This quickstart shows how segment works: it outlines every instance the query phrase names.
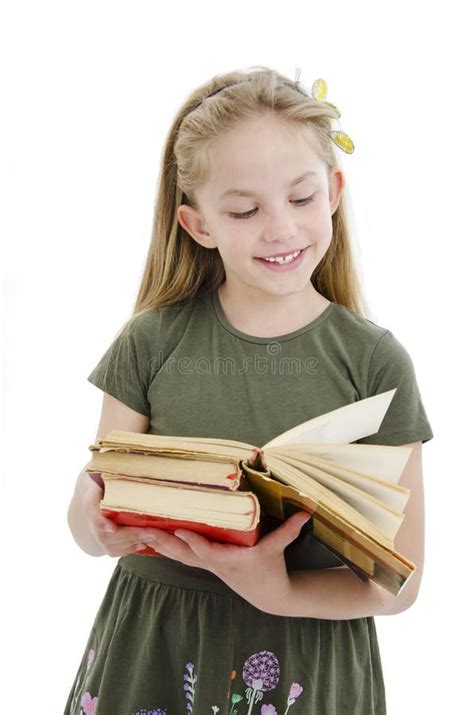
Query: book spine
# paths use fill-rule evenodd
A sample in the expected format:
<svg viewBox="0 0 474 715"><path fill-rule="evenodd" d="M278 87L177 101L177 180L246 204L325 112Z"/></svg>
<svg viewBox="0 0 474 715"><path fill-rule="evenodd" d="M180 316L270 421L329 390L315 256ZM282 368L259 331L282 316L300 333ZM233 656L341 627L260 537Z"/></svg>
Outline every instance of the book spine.
<svg viewBox="0 0 474 715"><path fill-rule="evenodd" d="M272 478L271 470L263 466L261 460L250 464L248 459L244 460L241 460L241 468L248 482L248 476L255 473L263 475L269 478Z"/></svg>

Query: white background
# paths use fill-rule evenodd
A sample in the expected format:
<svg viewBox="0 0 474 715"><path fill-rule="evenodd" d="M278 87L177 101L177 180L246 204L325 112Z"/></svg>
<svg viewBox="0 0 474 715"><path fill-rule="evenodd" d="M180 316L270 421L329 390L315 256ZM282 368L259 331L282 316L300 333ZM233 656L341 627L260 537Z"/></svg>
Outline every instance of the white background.
<svg viewBox="0 0 474 715"><path fill-rule="evenodd" d="M83 1L79 2L2 2L0 22L1 109L2 357L2 436L1 483L3 560L2 623L2 712L34 712L38 715L61 715L97 610L117 559L89 557L74 544L65 516L78 474L89 458L88 446L95 438L103 394L85 380L132 309L150 240L153 206L162 141L179 106L192 89L214 74L255 64L270 65L292 78L301 67L300 82L308 89L317 77L328 81L328 98L343 112L339 123L356 144L352 156L338 151L351 204L353 240L373 321L391 330L410 352L435 439L423 446L426 516L426 562L421 592L413 607L399 615L376 618L390 715L466 713L472 705L472 615L471 568L465 523L472 507L472 465L465 446L472 445L472 266L473 112L471 86L472 35L462 2L294 2L176 3Z"/></svg>

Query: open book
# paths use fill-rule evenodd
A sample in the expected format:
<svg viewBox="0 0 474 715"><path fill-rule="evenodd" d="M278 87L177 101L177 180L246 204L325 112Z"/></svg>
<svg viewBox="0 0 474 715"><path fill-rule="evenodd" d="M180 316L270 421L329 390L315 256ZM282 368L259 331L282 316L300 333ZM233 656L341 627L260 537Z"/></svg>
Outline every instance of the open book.
<svg viewBox="0 0 474 715"><path fill-rule="evenodd" d="M100 506L104 514L122 524L193 529L217 540L252 546L260 537L265 519L283 521L296 511L303 510L313 515L311 527L312 535L363 580L370 578L396 596L417 566L394 549L394 538L404 518L403 512L411 490L397 485L412 448L349 443L377 432L397 388L347 405L305 422L281 434L260 448L238 441L197 437L164 436L113 430L105 438L90 446L92 461L86 472L100 474L104 484L104 494ZM138 553L157 555L151 547Z"/></svg>

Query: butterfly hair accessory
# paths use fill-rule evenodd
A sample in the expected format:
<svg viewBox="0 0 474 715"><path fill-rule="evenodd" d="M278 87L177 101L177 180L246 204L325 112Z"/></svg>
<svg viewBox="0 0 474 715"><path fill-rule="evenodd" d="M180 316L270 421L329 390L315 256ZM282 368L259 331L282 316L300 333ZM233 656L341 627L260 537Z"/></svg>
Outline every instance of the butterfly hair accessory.
<svg viewBox="0 0 474 715"><path fill-rule="evenodd" d="M342 114L341 113L337 106L332 103L325 100L327 93L327 82L323 79L318 79L312 84L311 91L312 97L317 101L322 103L332 108L335 112L337 116L337 122ZM350 154L354 152L354 144L350 137L343 131L341 129L337 130L331 130L330 137L335 144L346 153ZM298 68L295 83L297 85L300 72Z"/></svg>
<svg viewBox="0 0 474 715"><path fill-rule="evenodd" d="M325 100L327 93L327 82L323 79L317 79L313 84L311 88L311 94L314 99L330 107L336 113L338 122L341 115L340 110L332 103ZM335 144L346 153L350 154L354 152L354 144L350 137L342 129L336 130L330 130L330 137ZM213 96L228 87L246 80L239 80L236 82L232 82L216 89L211 93L202 98L198 103L189 113L195 109L206 99ZM298 80L301 70L297 68L296 78L291 86L307 96L307 92L303 91L299 86ZM331 116L330 121L335 121Z"/></svg>

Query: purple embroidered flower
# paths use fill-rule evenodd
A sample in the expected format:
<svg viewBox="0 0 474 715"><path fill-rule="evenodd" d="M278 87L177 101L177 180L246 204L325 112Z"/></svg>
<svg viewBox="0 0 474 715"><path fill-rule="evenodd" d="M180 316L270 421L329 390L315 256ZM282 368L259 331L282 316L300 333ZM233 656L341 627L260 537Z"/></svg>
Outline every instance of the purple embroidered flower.
<svg viewBox="0 0 474 715"><path fill-rule="evenodd" d="M87 692L82 695L81 701L81 706L85 714L86 715L95 715L98 701L98 697L91 698L91 693Z"/></svg>
<svg viewBox="0 0 474 715"><path fill-rule="evenodd" d="M280 670L278 658L271 651L261 651L250 656L245 662L243 668L243 678L246 684L251 687L263 691L268 691L273 689L277 686L280 676Z"/></svg>
<svg viewBox="0 0 474 715"><path fill-rule="evenodd" d="M299 684L295 682L291 685L289 697L291 699L296 699L301 693L303 689L303 687Z"/></svg>
<svg viewBox="0 0 474 715"><path fill-rule="evenodd" d="M289 708L293 705L295 701L300 695L304 688L297 682L293 682L291 686L287 702L287 706L284 715L287 715Z"/></svg>
<svg viewBox="0 0 474 715"><path fill-rule="evenodd" d="M261 711L261 715L278 715L277 711L273 705L271 704L267 704L269 705L262 705Z"/></svg>
<svg viewBox="0 0 474 715"><path fill-rule="evenodd" d="M183 680L186 681L183 686L185 693L185 697L188 701L192 701L186 703L186 708L187 712L192 713L195 691L195 684L197 680L197 676L193 672L194 668L194 664L190 662L185 666L189 674L183 674Z"/></svg>
<svg viewBox="0 0 474 715"><path fill-rule="evenodd" d="M148 710L143 708L138 711L137 711L132 715L166 715L166 709L157 708L157 709Z"/></svg>
<svg viewBox="0 0 474 715"><path fill-rule="evenodd" d="M245 682L249 687L246 690L247 701L249 704L247 715L251 714L254 702L257 703L263 698L263 692L274 689L278 684L280 676L280 670L278 658L271 651L262 651L252 655L245 661L242 674Z"/></svg>

